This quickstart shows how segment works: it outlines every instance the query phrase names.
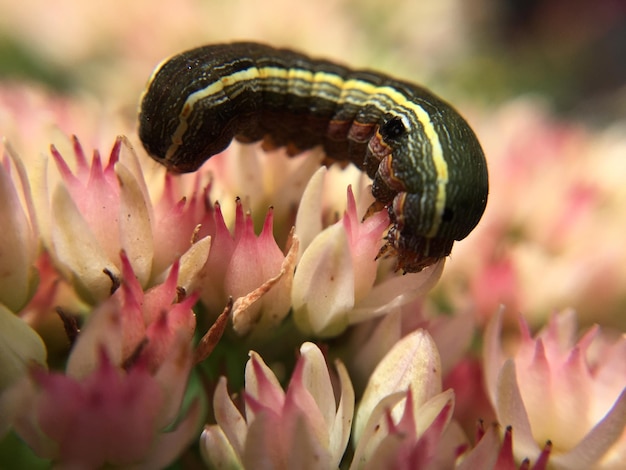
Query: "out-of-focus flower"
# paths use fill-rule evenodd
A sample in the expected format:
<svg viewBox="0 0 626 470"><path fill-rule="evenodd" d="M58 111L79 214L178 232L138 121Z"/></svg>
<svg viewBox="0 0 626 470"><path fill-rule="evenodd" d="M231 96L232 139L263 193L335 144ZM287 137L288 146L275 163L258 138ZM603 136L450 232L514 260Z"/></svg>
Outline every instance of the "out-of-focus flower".
<svg viewBox="0 0 626 470"><path fill-rule="evenodd" d="M14 424L16 432L32 447L39 456L51 459L56 463L67 468L97 468L107 465L123 466L142 463L148 467L166 465L187 446L199 423L199 407L197 402L187 410L181 422L172 431L166 431L179 412L180 396L174 388L184 389L188 368L177 365L178 373L152 375L141 361L126 370L113 365L103 348L95 369L82 378L39 370L32 373L32 382L19 388L19 396L14 396L11 405L18 409ZM189 352L183 352L189 345L178 343L169 362L180 361L188 364ZM163 364L165 368L173 369L172 364ZM177 385L173 380L182 380Z"/></svg>
<svg viewBox="0 0 626 470"><path fill-rule="evenodd" d="M160 246L155 246L153 233L159 233L160 227L154 222L163 221L162 217L155 221L153 210L140 166L133 149L124 138L119 138L114 145L108 164L104 167L97 151L90 165L78 141L74 138L74 151L76 159L76 173L72 172L60 153L53 146L52 153L63 180L54 190L51 202L51 224L49 247L55 261L61 268L66 278L71 279L76 290L87 300L91 302L102 300L109 296L112 288L111 278L119 277L120 271L118 252L125 250L141 285L146 288L162 275L167 263L193 249L194 256L182 257L181 278L188 282L190 276L187 270L198 271L198 259L206 258L210 244L209 239L205 238L192 245L194 223L179 224L180 231L165 230L173 238L169 240L159 238ZM194 207L186 215L199 223L205 218ZM46 218L48 207L40 207L41 219ZM182 209L173 202L172 213L180 213ZM185 234L184 226L191 230Z"/></svg>
<svg viewBox="0 0 626 470"><path fill-rule="evenodd" d="M451 422L454 405L454 394L453 390L441 391L441 366L438 351L432 338L424 330L416 330L398 342L374 370L357 410L353 432L353 437L356 447L352 468L451 468L461 448L466 444L464 436L458 427Z"/></svg>
<svg viewBox="0 0 626 470"><path fill-rule="evenodd" d="M547 327L533 339L525 320L520 318L521 341L511 358L503 352L500 338L502 314L495 315L487 328L484 353L485 369L488 391L499 422L504 426L512 426L514 431L514 451L517 459L536 458L547 441L552 443L550 463L552 469L621 469L626 457L626 337L611 339L601 333L597 327L593 327L576 342L577 327L574 311L567 311L552 317Z"/></svg>
<svg viewBox="0 0 626 470"><path fill-rule="evenodd" d="M435 314L426 306L424 297L419 297L413 302L390 309L384 316L355 325L348 332L341 351L341 356L347 366L357 393L365 388L366 383L377 365L396 343L409 334L418 329L427 330L435 342L441 361L441 374L444 378L468 353L474 334L474 319L470 312L462 312L456 315L447 315Z"/></svg>
<svg viewBox="0 0 626 470"><path fill-rule="evenodd" d="M66 356L70 347L63 317L78 319L88 314L91 310L90 306L82 301L73 289L71 284L60 275L50 258L49 253L44 251L37 259L35 263L39 281L35 293L26 306L18 312L19 317L33 328L44 340L49 357L53 358Z"/></svg>
<svg viewBox="0 0 626 470"><path fill-rule="evenodd" d="M83 142L95 148L110 144L118 134L126 133L130 135L131 125L123 114L114 106L106 106L91 94L74 93L70 95L54 93L47 87L26 81L8 82L3 79L0 83L0 133L15 149L24 162L31 183L34 197L37 190L46 186L43 174L46 160L44 156L53 142L63 155L72 153L71 144L67 139L68 135L81 135Z"/></svg>
<svg viewBox="0 0 626 470"><path fill-rule="evenodd" d="M393 272L389 264L376 259L385 229L390 225L386 211L381 211L359 223L353 191L348 190L347 207L343 218L338 222L319 231L322 209L320 199L326 170L322 167L311 179L302 199L296 225L296 233L302 241L300 258L295 275L291 299L293 309L294 321L303 332L320 336L337 336L349 326L387 313L393 308L410 302L430 289L439 277L443 266L443 260L419 273L402 275Z"/></svg>
<svg viewBox="0 0 626 470"><path fill-rule="evenodd" d="M470 305L476 309L477 318L487 321L500 304L505 304L510 312L522 311L533 328L542 326L553 309L572 308L577 310L581 324L588 325L597 322L623 330L626 325L622 314L624 286L626 282L626 245L622 242L625 223L623 208L626 204L623 176L626 172L626 141L623 123L617 123L600 132L590 130L577 123L558 121L539 100L521 98L505 105L482 119L474 118L473 123L482 142L488 159L490 178L490 198L484 217L473 233L455 247L438 288L438 294L459 305ZM515 324L513 315L505 323Z"/></svg>
<svg viewBox="0 0 626 470"><path fill-rule="evenodd" d="M304 343L300 349L301 355L297 363L286 392L282 390L275 375L256 353L251 352L246 368L246 385L243 397L245 413L241 413L228 395L225 377L220 379L214 397L214 407L217 424L206 427L201 438L201 449L206 462L216 467L235 468L281 469L300 468L337 468L348 443L354 408L354 393L346 370L340 362L335 362L341 390L334 390L324 357L318 347L310 343ZM334 398L339 394L339 402Z"/></svg>
<svg viewBox="0 0 626 470"><path fill-rule="evenodd" d="M32 364L46 365L46 349L41 337L18 316L0 303L0 393L23 376ZM9 425L7 421L0 419L0 436L3 436L4 427Z"/></svg>
<svg viewBox="0 0 626 470"><path fill-rule="evenodd" d="M178 262L173 268L165 283L144 293L126 256L122 255L123 282L116 293L92 312L86 325L79 335L68 361L65 374L50 372L38 368L3 394L0 404L2 417L12 424L16 433L42 457L51 459L61 466L80 468L94 468L106 465L142 464L148 466L165 466L186 447L197 430L201 416L201 409L197 400L179 416L182 399L193 360L191 340L195 325L195 317L191 309L198 295L190 295L179 303L172 303L177 297Z"/></svg>
<svg viewBox="0 0 626 470"><path fill-rule="evenodd" d="M197 300L198 294L190 295L175 303L179 296L178 284L179 264L175 262L165 282L150 289L144 293L126 254L122 251L122 284L109 301L104 303L108 308L98 309L92 314L86 328L81 331L73 351L68 360L68 371L81 376L93 367L103 343L109 356L117 364L125 364L136 359L138 353L148 365L151 371L157 370L166 359L179 336L190 344L193 337L196 322L194 313L191 309Z"/></svg>
<svg viewBox="0 0 626 470"><path fill-rule="evenodd" d="M478 358L464 357L444 376L443 383L444 388L452 388L455 393L455 403L454 418L469 436L475 428L478 421L482 421L487 423L496 422L495 414L487 393L484 381L484 370L482 362Z"/></svg>

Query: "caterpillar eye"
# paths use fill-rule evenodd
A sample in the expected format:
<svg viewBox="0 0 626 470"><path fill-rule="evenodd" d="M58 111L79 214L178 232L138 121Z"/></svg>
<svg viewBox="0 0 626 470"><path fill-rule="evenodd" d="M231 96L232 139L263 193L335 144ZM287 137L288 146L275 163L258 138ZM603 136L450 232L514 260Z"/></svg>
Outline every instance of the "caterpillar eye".
<svg viewBox="0 0 626 470"><path fill-rule="evenodd" d="M385 122L380 129L380 133L384 140L388 140L395 139L403 135L407 131L402 121L399 117L393 117Z"/></svg>

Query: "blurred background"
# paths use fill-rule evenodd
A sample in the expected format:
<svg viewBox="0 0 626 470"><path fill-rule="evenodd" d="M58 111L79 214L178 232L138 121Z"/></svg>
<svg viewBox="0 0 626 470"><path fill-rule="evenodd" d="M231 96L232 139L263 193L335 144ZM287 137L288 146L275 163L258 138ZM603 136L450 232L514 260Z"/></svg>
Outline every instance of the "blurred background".
<svg viewBox="0 0 626 470"><path fill-rule="evenodd" d="M623 239L626 226L626 124L626 2L619 0L441 0L434 2L411 0L266 0L262 2L247 0L88 0L0 0L0 131L23 153L47 153L49 144L41 129L50 126L67 135L77 134L86 147L109 148L117 134L126 134L136 143L136 104L151 71L164 57L201 44L246 38L297 49L357 67L373 68L427 86L453 104L466 116L478 134L489 161L491 188L488 210L478 229L455 247L443 278L428 303L435 312L452 312L470 306L480 319L490 317L502 302L513 319L520 311L537 327L551 312L568 307L576 308L583 324L597 322L623 330L626 326L626 252Z"/></svg>
<svg viewBox="0 0 626 470"><path fill-rule="evenodd" d="M626 56L626 3L622 0L443 0L438 2L357 0L323 0L316 2L272 0L261 3L245 0L122 1L28 0L17 2L1 0L0 5L0 73L3 80L31 81L59 92L72 93L89 91L104 99L110 99L111 89L122 87L130 93L141 86L147 72L163 57L185 48L205 43L241 39L254 39L278 45L290 46L359 66L373 67L429 84L435 88L452 87L473 97L494 103L524 93L541 93L558 112L578 114L595 121L622 116L625 110Z"/></svg>

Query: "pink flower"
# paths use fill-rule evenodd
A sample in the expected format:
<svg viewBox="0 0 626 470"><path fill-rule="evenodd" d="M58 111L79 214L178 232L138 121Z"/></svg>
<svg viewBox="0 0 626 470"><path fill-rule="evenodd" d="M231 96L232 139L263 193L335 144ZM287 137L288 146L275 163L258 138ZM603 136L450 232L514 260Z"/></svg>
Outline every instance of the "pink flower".
<svg viewBox="0 0 626 470"><path fill-rule="evenodd" d="M311 179L303 196L296 223L296 234L302 242L300 259L297 266L291 298L295 323L302 332L324 336L335 336L341 333L349 326L384 314L394 307L408 303L429 290L439 277L444 261L415 274L400 275L394 272L389 263L376 259L381 246L383 233L389 225L388 215L383 210L360 222L357 215L356 202L352 191L348 189L346 212L341 221L322 229L321 218L322 211L321 196L325 173L323 167Z"/></svg>
<svg viewBox="0 0 626 470"><path fill-rule="evenodd" d="M106 349L108 355L116 364L121 365L136 359L138 353L151 371L156 371L167 358L176 342L191 344L196 322L192 308L198 298L197 294L189 295L177 303L179 292L177 284L178 278L178 261L174 265L165 282L150 289L144 293L124 251L121 256L122 272L122 283L120 287L110 299L103 303L91 314L86 328L82 330L68 360L68 370L81 376L94 367L102 347Z"/></svg>
<svg viewBox="0 0 626 470"><path fill-rule="evenodd" d="M374 439L377 433L380 440L372 451L368 449L367 455L360 454L359 450L366 449L366 445L358 447L350 469L378 469L383 468L406 469L424 469L451 468L458 454L458 449L462 446L453 444L454 440L447 442L446 432L450 423L454 402L452 393L446 394L448 401L428 404L435 408L439 408L439 412L426 428L420 429L420 417L414 415L412 392L410 388L405 394L398 394L380 402L379 407L384 410L384 421L373 429L369 428L363 437L365 440ZM389 410L401 399L406 399L402 415L396 423ZM424 409L420 412L427 414L433 410Z"/></svg>
<svg viewBox="0 0 626 470"><path fill-rule="evenodd" d="M514 449L517 459L536 458L547 441L552 443L550 465L555 468L571 469L596 468L619 468L626 457L626 337L611 339L594 326L575 343L576 319L572 310L552 317L548 326L533 339L525 321L520 318L521 341L510 358L503 353L500 337L502 313L495 316L487 328L484 353L485 369L488 391L499 422L505 426L512 426L514 431Z"/></svg>
<svg viewBox="0 0 626 470"><path fill-rule="evenodd" d="M277 245L273 233L273 210L268 211L260 236L255 235L251 213L245 214L241 202L237 199L235 223L232 237L225 223L220 205L215 205L211 227L212 247L207 261L194 284L200 292L202 301L214 313L221 311L230 297L236 299L232 317L234 330L240 335L246 335L254 328L255 334L261 335L277 326L290 311L290 300L289 295L291 290L295 252L286 256ZM297 242L292 248L297 249Z"/></svg>
<svg viewBox="0 0 626 470"><path fill-rule="evenodd" d="M144 293L134 275L128 258L122 254L123 281L116 293L92 312L86 325L81 331L69 357L65 374L36 369L24 380L17 383L3 395L0 401L0 412L11 421L16 433L33 448L39 456L51 459L60 465L69 467L92 468L108 465L142 464L148 466L163 466L172 461L189 443L196 431L201 417L197 400L187 409L180 409L193 359L191 340L195 325L195 318L191 308L198 298L193 294L176 304L178 264L174 266L166 282Z"/></svg>
<svg viewBox="0 0 626 470"><path fill-rule="evenodd" d="M545 104L536 99L520 98L506 103L484 117L475 120L475 127L489 160L490 196L485 215L476 229L466 240L456 244L438 288L439 293L462 308L468 306L476 307L476 316L486 323L501 303L507 305L509 311L522 311L533 329L546 324L546 315L554 308L571 307L577 311L582 325L590 325L596 322L623 330L623 294L626 283L626 245L622 242L625 224L623 208L626 204L626 193L623 189L625 134L621 125L608 126L601 131L587 129L579 123L557 119Z"/></svg>
<svg viewBox="0 0 626 470"><path fill-rule="evenodd" d="M90 165L78 141L74 138L74 151L77 163L76 173L72 172L60 153L53 146L52 154L63 180L54 190L51 203L51 225L49 245L54 259L66 277L72 280L78 292L90 303L105 299L112 289L111 278L119 276L120 268L118 254L121 249L125 250L135 273L143 287L152 285L175 258L193 250L194 257L182 257L181 278L187 282L199 268L197 257L206 259L210 243L206 238L192 245L194 226L203 220L204 214L194 207L186 213L197 222L180 224L178 228L188 228L180 231L164 230L171 236L167 240L153 234L162 232L156 222L163 221L162 217L155 220L147 188L136 155L125 138L119 138L114 145L107 165L103 166L99 153L95 152ZM177 213L184 211L170 197L171 211ZM157 247L154 239L161 243Z"/></svg>
<svg viewBox="0 0 626 470"><path fill-rule="evenodd" d="M465 443L465 438L456 425L451 423L454 406L454 394L453 390L441 391L441 367L437 350L432 338L422 330L416 330L398 342L378 365L372 375L357 409L352 438L356 447L351 469L395 468L451 468L460 450Z"/></svg>
<svg viewBox="0 0 626 470"><path fill-rule="evenodd" d="M325 360L319 348L310 343L304 343L300 349L301 354L285 393L282 389L275 375L256 353L251 352L246 368L246 385L243 397L245 413L241 413L228 395L225 378L220 379L214 397L214 406L217 424L206 427L201 438L201 449L206 462L213 466L284 469L299 468L338 468L348 442L354 406L354 393L347 373L341 362L335 362L341 390L334 390ZM335 398L335 391L339 397L339 403Z"/></svg>

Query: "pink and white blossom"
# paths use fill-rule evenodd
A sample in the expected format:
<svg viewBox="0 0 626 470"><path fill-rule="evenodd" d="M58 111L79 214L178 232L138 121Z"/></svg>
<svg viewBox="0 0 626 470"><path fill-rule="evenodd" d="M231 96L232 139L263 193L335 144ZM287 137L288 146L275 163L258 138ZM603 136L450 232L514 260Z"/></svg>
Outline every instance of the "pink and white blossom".
<svg viewBox="0 0 626 470"><path fill-rule="evenodd" d="M108 465L128 465L163 466L172 461L189 443L197 431L201 418L201 410L197 398L187 409L181 410L181 403L193 362L192 337L195 326L195 316L191 309L198 295L191 295L176 304L178 267L176 262L166 282L144 293L126 256L122 254L122 284L115 294L92 312L86 325L81 331L69 357L65 373L50 371L41 366L32 368L29 374L3 393L0 398L0 412L18 435L39 455L65 467L92 468Z"/></svg>
<svg viewBox="0 0 626 470"><path fill-rule="evenodd" d="M501 313L494 316L486 331L484 352L485 370L488 392L498 420L504 426L513 426L514 450L517 459L528 458L532 460L538 457L546 442L551 442L552 448L549 462L553 469L614 469L621 467L626 457L626 376L625 370L626 339L623 335L613 339L594 326L577 340L576 314L572 311L566 311L552 316L548 325L533 337L525 320L520 317L520 342L509 354L505 353L501 338Z"/></svg>
<svg viewBox="0 0 626 470"><path fill-rule="evenodd" d="M340 362L335 363L338 381L332 378L320 349L311 343L304 343L300 349L300 355L286 391L282 389L275 375L256 353L251 352L246 368L246 383L243 395L243 411L239 410L235 403L228 394L226 379L221 377L214 395L214 407L217 424L207 426L201 436L201 449L206 462L215 467L221 466L265 469L316 468L335 468L339 466L349 439L354 407L354 393L346 370Z"/></svg>

